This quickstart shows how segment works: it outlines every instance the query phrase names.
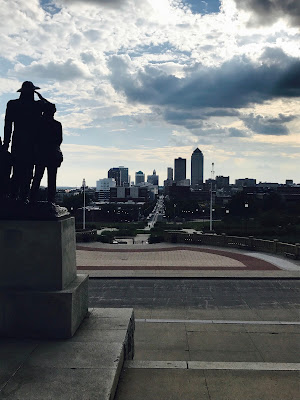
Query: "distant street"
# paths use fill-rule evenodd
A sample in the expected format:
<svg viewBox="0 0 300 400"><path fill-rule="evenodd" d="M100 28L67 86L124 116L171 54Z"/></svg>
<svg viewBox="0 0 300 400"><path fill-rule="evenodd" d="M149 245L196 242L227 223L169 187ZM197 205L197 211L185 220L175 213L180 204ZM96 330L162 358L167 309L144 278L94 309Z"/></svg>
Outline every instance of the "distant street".
<svg viewBox="0 0 300 400"><path fill-rule="evenodd" d="M150 213L147 219L147 226L143 229L146 231L148 231L152 229L158 221L164 217L164 196L160 195L158 199L156 204L152 212L153 213Z"/></svg>

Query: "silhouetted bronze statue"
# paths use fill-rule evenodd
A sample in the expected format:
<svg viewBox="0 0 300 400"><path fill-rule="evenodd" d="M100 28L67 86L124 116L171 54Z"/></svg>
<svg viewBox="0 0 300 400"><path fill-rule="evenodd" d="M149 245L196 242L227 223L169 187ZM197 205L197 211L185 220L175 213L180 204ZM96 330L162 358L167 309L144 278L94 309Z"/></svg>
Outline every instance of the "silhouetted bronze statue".
<svg viewBox="0 0 300 400"><path fill-rule="evenodd" d="M41 118L35 145L35 170L31 189L30 198L31 201L36 201L41 180L45 170L47 167L48 189L47 200L51 203L55 203L56 185L57 168L60 167L63 157L62 153L60 149L60 145L62 142L62 124L54 119L54 115L56 111L56 108L54 104L48 103L45 107L43 114Z"/></svg>
<svg viewBox="0 0 300 400"><path fill-rule="evenodd" d="M10 178L12 166L12 162L11 155L2 145L2 142L0 137L0 199L1 201L8 198L8 197L10 193Z"/></svg>
<svg viewBox="0 0 300 400"><path fill-rule="evenodd" d="M35 140L37 135L41 117L45 107L49 102L38 93L40 100L36 101L34 99L35 90L39 89L29 81L25 81L19 90L20 94L20 98L15 100L10 100L7 105L5 118L3 151L7 151L12 137L12 142L11 151L13 167L13 175L11 181L11 199L19 199L24 203L28 202L29 191L33 173Z"/></svg>

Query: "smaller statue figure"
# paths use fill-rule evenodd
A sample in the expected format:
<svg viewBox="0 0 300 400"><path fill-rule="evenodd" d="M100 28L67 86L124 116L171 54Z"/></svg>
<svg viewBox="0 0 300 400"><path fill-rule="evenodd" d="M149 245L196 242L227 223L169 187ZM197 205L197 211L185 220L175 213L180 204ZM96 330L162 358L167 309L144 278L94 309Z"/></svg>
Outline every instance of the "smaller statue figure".
<svg viewBox="0 0 300 400"><path fill-rule="evenodd" d="M12 167L12 159L11 155L6 148L2 145L2 141L0 137L0 200L3 200L8 198L10 191L10 178Z"/></svg>
<svg viewBox="0 0 300 400"><path fill-rule="evenodd" d="M62 126L60 122L54 119L54 115L56 111L55 104L47 103L44 108L43 114L41 118L35 142L35 151L34 162L35 168L30 195L30 201L34 202L37 201L38 193L41 181L43 177L45 169L47 168L48 191L47 196L48 203L55 203L56 186L57 168L60 167L63 157L60 147L62 140ZM38 93L39 96L42 96Z"/></svg>

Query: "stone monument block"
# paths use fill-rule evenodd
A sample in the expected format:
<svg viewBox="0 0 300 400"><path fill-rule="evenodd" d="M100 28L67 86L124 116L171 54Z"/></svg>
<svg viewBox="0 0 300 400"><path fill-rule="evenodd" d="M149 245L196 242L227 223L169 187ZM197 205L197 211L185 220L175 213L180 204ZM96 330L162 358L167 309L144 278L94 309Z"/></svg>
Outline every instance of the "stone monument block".
<svg viewBox="0 0 300 400"><path fill-rule="evenodd" d="M70 217L51 221L7 220L0 220L0 252L1 256L0 271L1 275L0 284L0 288L36 289L41 290L61 290L76 278L76 252L74 218Z"/></svg>
<svg viewBox="0 0 300 400"><path fill-rule="evenodd" d="M44 291L34 290L23 290L17 289L0 291L0 336L9 337L54 338L69 338L73 336L87 312L88 308L88 275L84 274L79 274L65 289L61 290Z"/></svg>
<svg viewBox="0 0 300 400"><path fill-rule="evenodd" d="M88 275L84 274L77 275L76 260L75 227L74 218L67 215L50 220L13 220L0 220L0 250L1 258L0 271L1 275L0 284L0 336L7 337L52 338L68 338L73 336L88 311Z"/></svg>

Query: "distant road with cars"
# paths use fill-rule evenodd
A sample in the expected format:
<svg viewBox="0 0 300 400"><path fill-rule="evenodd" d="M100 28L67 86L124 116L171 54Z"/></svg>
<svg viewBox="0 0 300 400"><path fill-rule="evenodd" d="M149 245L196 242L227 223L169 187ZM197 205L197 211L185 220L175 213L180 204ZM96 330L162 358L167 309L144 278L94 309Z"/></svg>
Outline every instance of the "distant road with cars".
<svg viewBox="0 0 300 400"><path fill-rule="evenodd" d="M150 230L155 226L156 222L158 222L162 221L165 216L164 197L162 194L161 196L159 196L156 204L153 210L149 215L147 218L147 226L143 229L146 230Z"/></svg>

